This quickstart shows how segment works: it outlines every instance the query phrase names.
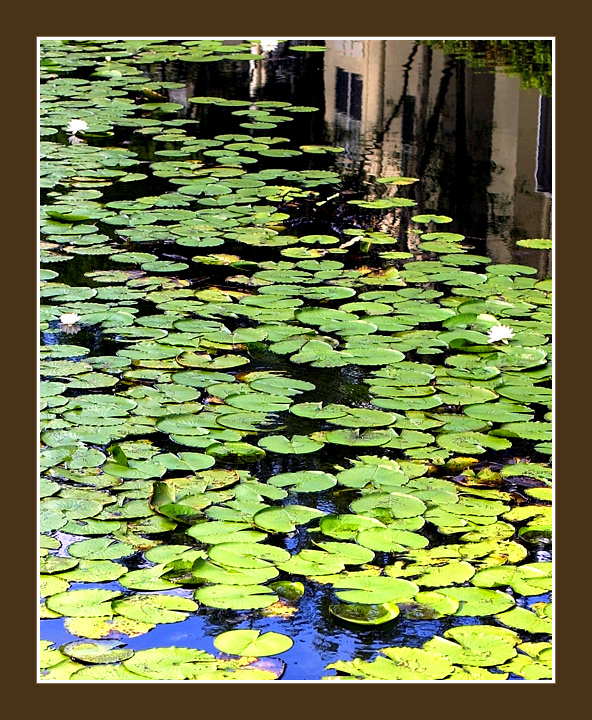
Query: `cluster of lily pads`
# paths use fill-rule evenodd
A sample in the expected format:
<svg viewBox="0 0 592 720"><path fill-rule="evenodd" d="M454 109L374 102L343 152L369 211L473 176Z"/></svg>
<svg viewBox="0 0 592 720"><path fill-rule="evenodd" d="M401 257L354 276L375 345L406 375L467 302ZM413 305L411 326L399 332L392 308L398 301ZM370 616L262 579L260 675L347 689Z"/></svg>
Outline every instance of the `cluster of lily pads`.
<svg viewBox="0 0 592 720"><path fill-rule="evenodd" d="M237 132L202 138L197 118L166 95L183 84L151 80L151 67L174 63L261 61L249 43L43 40L41 48L41 383L40 522L42 619L60 618L76 640L57 648L42 640L41 678L61 680L262 680L279 678L286 664L273 656L291 649L290 622L305 591L330 590L329 611L337 628L391 627L397 619L450 619L448 629L418 647L383 647L374 660L336 658L326 679L545 679L550 677L551 561L536 558L551 542L551 282L526 265L496 264L471 250L463 235L442 230L452 218L414 212L415 201L396 193L416 178L378 178L374 198L344 201L365 214L356 225L331 234L291 233L286 203L304 198L320 203L339 193L340 176L330 163L343 148L310 144L288 149L290 138L258 135L317 108L276 101L191 97L191 108L215 106L236 117ZM286 633L232 630L216 636L217 656L195 648L171 647L133 651L121 640L150 632L155 626L221 610L253 617L282 617ZM417 241L412 252L400 248L395 236L377 230L370 214L407 212ZM547 239L526 239L525 246L547 248ZM269 167L281 158L288 166Z"/></svg>

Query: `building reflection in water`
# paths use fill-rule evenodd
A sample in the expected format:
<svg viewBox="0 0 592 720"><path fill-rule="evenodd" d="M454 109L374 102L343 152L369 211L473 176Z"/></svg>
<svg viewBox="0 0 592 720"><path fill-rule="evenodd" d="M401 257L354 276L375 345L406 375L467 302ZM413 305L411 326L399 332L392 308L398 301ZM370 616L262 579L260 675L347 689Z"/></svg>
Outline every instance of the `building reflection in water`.
<svg viewBox="0 0 592 720"><path fill-rule="evenodd" d="M523 238L551 238L552 140L552 104L536 89L522 89L519 77L468 67L464 61L412 40L375 40L347 39L326 41L327 50L324 56L325 120L333 134L332 141L346 149L336 160L345 171L363 181L388 176L418 177L422 181L413 187L418 206L413 212L435 212L455 219L446 229L464 234L496 262L520 261L537 266L543 275L550 274L550 254L524 249L514 243ZM399 212L387 217L385 224L402 239L407 240L408 214Z"/></svg>

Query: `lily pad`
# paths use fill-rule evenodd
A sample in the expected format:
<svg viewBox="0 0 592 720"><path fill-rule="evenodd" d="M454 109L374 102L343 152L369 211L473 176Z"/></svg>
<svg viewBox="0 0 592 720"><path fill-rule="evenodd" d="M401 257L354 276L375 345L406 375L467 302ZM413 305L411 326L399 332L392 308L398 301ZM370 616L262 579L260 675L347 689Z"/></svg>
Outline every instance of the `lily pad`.
<svg viewBox="0 0 592 720"><path fill-rule="evenodd" d="M332 615L343 621L360 625L380 625L391 621L399 615L399 608L395 603L375 604L367 604L343 603L339 604L330 605L329 609Z"/></svg>
<svg viewBox="0 0 592 720"><path fill-rule="evenodd" d="M446 678L452 671L453 667L450 661L436 652L427 651L424 645L424 649L416 648L398 647L386 648L382 651L389 657L378 656L374 661L369 662L356 658L352 661L338 661L327 666L338 671L343 672L354 677L369 680L402 680L406 681L419 680L436 680Z"/></svg>
<svg viewBox="0 0 592 720"><path fill-rule="evenodd" d="M78 641L67 643L60 647L60 651L71 658L85 663L100 664L108 664L120 662L133 656L134 651L129 648L125 648L123 644L114 640L99 641L101 642L82 641Z"/></svg>
<svg viewBox="0 0 592 720"><path fill-rule="evenodd" d="M263 608L268 607L278 600L278 596L269 588L263 585L233 585L217 584L197 589L193 596L206 606L223 609L240 610Z"/></svg>
<svg viewBox="0 0 592 720"><path fill-rule="evenodd" d="M321 517L326 513L315 508L310 508L306 506L294 505L289 505L283 508L267 508L256 513L253 517L253 521L258 527L275 532L291 532L296 529L297 525L303 525L315 518Z"/></svg>
<svg viewBox="0 0 592 720"><path fill-rule="evenodd" d="M232 630L219 634L214 640L214 645L218 650L232 655L261 657L279 654L288 650L292 647L293 643L292 639L285 635L274 632L262 633L258 630Z"/></svg>
<svg viewBox="0 0 592 720"><path fill-rule="evenodd" d="M198 606L194 601L184 597L170 595L152 594L143 595L139 594L113 602L113 611L130 619L153 624L181 622L188 617L188 613L197 610Z"/></svg>
<svg viewBox="0 0 592 720"><path fill-rule="evenodd" d="M423 645L423 649L439 654L455 664L471 666L484 667L499 665L516 655L515 644L515 635L507 635L502 629L492 626L472 625L452 628L444 633L444 638L436 636Z"/></svg>
<svg viewBox="0 0 592 720"><path fill-rule="evenodd" d="M63 593L59 593L50 597L46 601L46 605L53 611L65 616L74 617L98 617L112 614L111 601L121 596L122 592L98 589L91 589L87 590L69 590Z"/></svg>
<svg viewBox="0 0 592 720"><path fill-rule="evenodd" d="M342 581L333 584L337 595L343 601L360 604L381 604L401 601L412 598L419 590L418 586L412 582L396 578L390 578L382 576L375 577L346 578Z"/></svg>
<svg viewBox="0 0 592 720"><path fill-rule="evenodd" d="M274 563L286 561L289 557L289 553L285 550L271 545L260 543L249 543L230 542L215 544L208 549L208 556L215 562L226 567L251 568L269 567L270 563Z"/></svg>
<svg viewBox="0 0 592 720"><path fill-rule="evenodd" d="M153 648L137 651L132 658L123 661L123 668L138 676L153 680L181 680L194 679L207 672L216 670L217 664L214 657L204 651L191 648L183 648L173 646L162 648Z"/></svg>
<svg viewBox="0 0 592 720"><path fill-rule="evenodd" d="M506 593L494 590L486 590L479 588L462 587L460 588L443 588L440 592L459 601L459 608L455 614L458 615L475 616L479 617L500 613L515 605L514 599Z"/></svg>
<svg viewBox="0 0 592 720"><path fill-rule="evenodd" d="M305 493L322 491L334 486L338 480L331 474L316 470L303 471L288 473L281 473L269 478L268 483L271 485L284 488L288 487L292 492Z"/></svg>
<svg viewBox="0 0 592 720"><path fill-rule="evenodd" d="M315 452L323 447L324 443L303 435L294 435L290 438L280 435L268 436L261 439L258 444L266 450L282 454L292 454L297 455Z"/></svg>

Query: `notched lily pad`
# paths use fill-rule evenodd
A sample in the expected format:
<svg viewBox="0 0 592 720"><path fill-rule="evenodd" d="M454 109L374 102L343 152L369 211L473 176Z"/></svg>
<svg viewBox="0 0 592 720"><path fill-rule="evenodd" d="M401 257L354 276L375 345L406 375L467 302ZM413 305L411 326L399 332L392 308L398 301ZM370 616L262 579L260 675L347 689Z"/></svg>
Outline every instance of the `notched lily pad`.
<svg viewBox="0 0 592 720"><path fill-rule="evenodd" d="M220 634L214 640L214 645L218 650L232 655L261 657L279 654L288 650L292 647L293 643L292 639L285 635L274 632L262 633L258 630L232 630Z"/></svg>
<svg viewBox="0 0 592 720"><path fill-rule="evenodd" d="M106 640L104 641L77 641L68 643L60 647L60 651L69 657L80 662L95 664L106 664L117 663L127 659L133 656L134 651L129 648L125 648L123 643L113 640Z"/></svg>
<svg viewBox="0 0 592 720"><path fill-rule="evenodd" d="M399 615L399 609L397 605L392 603L374 604L364 604L346 603L330 605L329 609L332 615L343 621L359 625L380 625L391 621Z"/></svg>

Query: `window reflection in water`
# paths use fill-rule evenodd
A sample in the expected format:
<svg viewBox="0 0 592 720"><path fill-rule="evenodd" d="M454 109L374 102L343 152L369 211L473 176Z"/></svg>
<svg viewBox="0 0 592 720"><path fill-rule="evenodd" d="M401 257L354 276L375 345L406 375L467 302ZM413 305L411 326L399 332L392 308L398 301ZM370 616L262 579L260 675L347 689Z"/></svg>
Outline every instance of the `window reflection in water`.
<svg viewBox="0 0 592 720"><path fill-rule="evenodd" d="M435 212L453 217L455 227L449 229L466 235L499 262L519 260L534 264L549 263L549 254L533 253L514 244L519 239L551 236L552 123L552 101L535 89L522 89L519 76L469 67L465 60L449 56L422 43L409 40L328 40L324 63L326 118L333 143L346 147L346 152L335 161L348 172L357 174L360 184L378 177L401 175L421 178L422 184L414 187L419 212ZM400 236L405 227L394 227Z"/></svg>

